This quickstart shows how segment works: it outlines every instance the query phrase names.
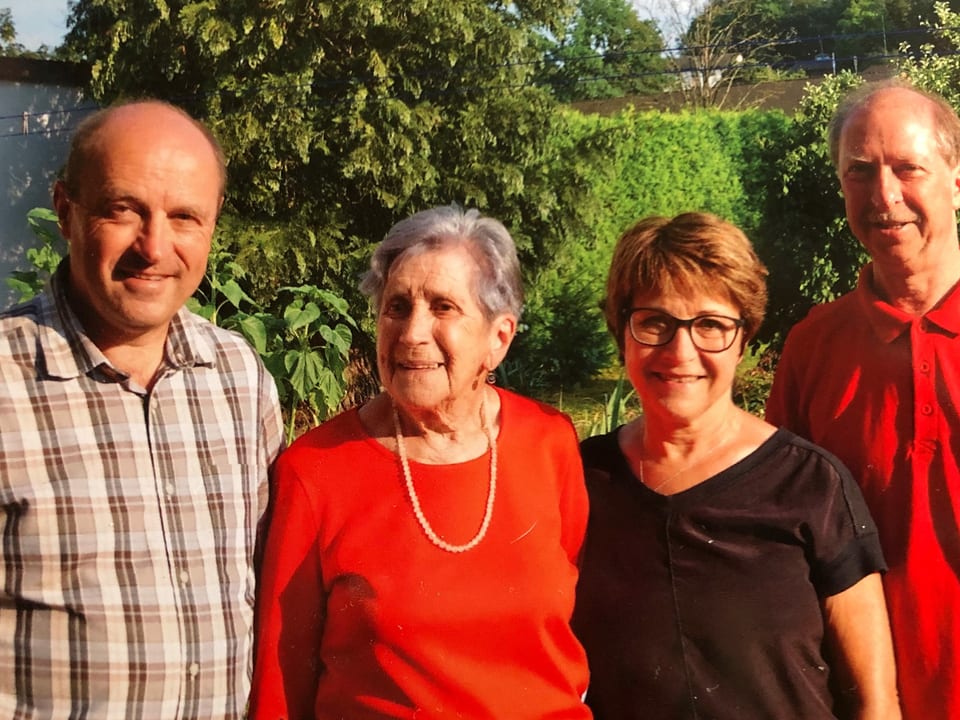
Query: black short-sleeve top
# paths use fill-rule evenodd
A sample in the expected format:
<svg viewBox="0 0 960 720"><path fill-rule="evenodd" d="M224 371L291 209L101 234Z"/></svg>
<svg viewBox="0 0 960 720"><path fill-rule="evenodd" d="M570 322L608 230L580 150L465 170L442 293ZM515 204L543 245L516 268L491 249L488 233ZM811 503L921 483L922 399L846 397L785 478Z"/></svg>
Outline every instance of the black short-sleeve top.
<svg viewBox="0 0 960 720"><path fill-rule="evenodd" d="M834 718L823 646L824 632L821 599L845 590L870 573L886 570L875 527L856 482L834 456L782 428L745 459L690 489L668 497L652 492L635 477L617 444L617 431L581 443L591 507L573 625L587 652L592 674L587 699L598 720L804 719Z"/></svg>

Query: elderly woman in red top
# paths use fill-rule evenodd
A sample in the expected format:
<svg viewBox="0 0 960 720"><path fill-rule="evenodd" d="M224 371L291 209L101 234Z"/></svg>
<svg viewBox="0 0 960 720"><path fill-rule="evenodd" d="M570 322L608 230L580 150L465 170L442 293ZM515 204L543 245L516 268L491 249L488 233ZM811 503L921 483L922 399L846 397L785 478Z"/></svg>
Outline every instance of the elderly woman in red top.
<svg viewBox="0 0 960 720"><path fill-rule="evenodd" d="M590 719L591 715L581 699L587 684L586 656L569 627L577 575L575 564L586 526L587 503L574 429L567 418L548 407L489 385L487 379L505 356L515 332L523 297L514 242L500 222L454 206L420 212L393 227L376 251L362 286L377 311L377 357L383 392L362 407L344 413L301 437L278 461L272 514L259 588L258 637L250 710L251 718L383 719L388 718Z"/></svg>

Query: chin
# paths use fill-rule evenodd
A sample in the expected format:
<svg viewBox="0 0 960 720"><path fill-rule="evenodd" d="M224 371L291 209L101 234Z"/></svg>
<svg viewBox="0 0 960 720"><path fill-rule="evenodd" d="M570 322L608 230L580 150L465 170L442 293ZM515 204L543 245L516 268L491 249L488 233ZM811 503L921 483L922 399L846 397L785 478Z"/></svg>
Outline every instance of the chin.
<svg viewBox="0 0 960 720"><path fill-rule="evenodd" d="M429 410L439 406L446 397L446 393L443 393L425 388L414 388L393 386L387 388L387 391L396 404L423 410Z"/></svg>

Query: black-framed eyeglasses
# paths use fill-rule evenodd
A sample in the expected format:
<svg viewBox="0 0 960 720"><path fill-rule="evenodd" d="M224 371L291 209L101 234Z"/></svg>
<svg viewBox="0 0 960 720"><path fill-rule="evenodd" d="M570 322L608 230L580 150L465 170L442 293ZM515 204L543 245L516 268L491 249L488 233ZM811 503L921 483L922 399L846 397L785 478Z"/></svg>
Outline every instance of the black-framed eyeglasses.
<svg viewBox="0 0 960 720"><path fill-rule="evenodd" d="M744 324L743 319L713 314L703 314L692 318L682 319L655 308L636 307L624 309L623 313L632 338L638 343L647 346L656 347L670 344L680 326L686 328L695 347L703 352L716 353L725 351L732 346Z"/></svg>

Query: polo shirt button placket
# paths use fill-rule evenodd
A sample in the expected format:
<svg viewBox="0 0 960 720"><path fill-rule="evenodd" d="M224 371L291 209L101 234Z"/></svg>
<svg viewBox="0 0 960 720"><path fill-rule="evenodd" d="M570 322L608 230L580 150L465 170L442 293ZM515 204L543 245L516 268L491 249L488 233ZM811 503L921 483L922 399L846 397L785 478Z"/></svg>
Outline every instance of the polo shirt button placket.
<svg viewBox="0 0 960 720"><path fill-rule="evenodd" d="M937 399L935 386L936 378L935 367L933 363L930 332L934 327L925 319L921 319L918 323L914 323L911 333L911 351L913 359L914 377L914 439L912 450L915 474L925 475L929 463L937 448Z"/></svg>

